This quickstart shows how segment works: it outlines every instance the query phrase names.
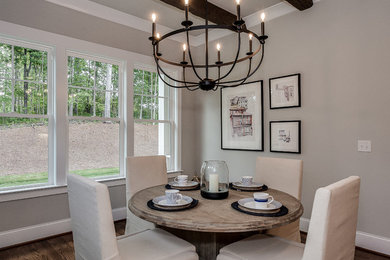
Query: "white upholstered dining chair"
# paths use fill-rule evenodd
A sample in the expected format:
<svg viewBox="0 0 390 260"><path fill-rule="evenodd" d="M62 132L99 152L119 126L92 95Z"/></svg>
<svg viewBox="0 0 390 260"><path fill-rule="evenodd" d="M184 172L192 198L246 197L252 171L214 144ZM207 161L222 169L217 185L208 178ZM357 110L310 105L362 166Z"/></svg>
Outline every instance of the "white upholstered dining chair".
<svg viewBox="0 0 390 260"><path fill-rule="evenodd" d="M267 185L271 188L285 192L295 197L296 199L301 200L302 181L303 169L303 164L302 160L280 158L258 157L256 161L256 172L254 178L255 182L263 183ZM267 231L267 234L278 236L301 243L300 237L299 220L284 226L275 228Z"/></svg>
<svg viewBox="0 0 390 260"><path fill-rule="evenodd" d="M68 175L68 193L75 252L76 260L110 260L133 259L152 259L169 260L173 259L194 260L198 259L194 246L187 242L163 230L157 228L128 236L123 236L116 238L108 189L106 185L98 183L87 178L76 175Z"/></svg>
<svg viewBox="0 0 390 260"><path fill-rule="evenodd" d="M143 189L159 185L166 184L168 179L167 175L166 160L166 156L142 156L138 157L128 157L127 160L126 194L126 202L128 203L133 194ZM136 233L147 229L151 229L156 226L152 223L144 220L137 217L129 210L128 205L126 205L127 211L127 217L125 234L127 235Z"/></svg>
<svg viewBox="0 0 390 260"><path fill-rule="evenodd" d="M320 188L316 191L306 245L278 237L274 236L259 234L231 244L221 249L219 254L216 260L247 260L254 259L258 260L265 259L282 260L286 259L293 260L350 260L354 259L356 229L359 198L360 182L360 178L356 176L352 176L347 178L326 187Z"/></svg>

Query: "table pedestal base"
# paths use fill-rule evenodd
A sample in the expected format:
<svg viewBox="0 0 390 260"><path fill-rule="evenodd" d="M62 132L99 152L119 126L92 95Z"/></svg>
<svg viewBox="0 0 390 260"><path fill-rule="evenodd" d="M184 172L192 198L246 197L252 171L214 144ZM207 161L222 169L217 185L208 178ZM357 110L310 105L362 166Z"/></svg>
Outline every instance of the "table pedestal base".
<svg viewBox="0 0 390 260"><path fill-rule="evenodd" d="M215 260L221 248L227 245L240 240L259 233L259 231L246 232L232 233L223 233L207 232L203 232L183 230L159 226L159 228L163 229L187 241L195 246L200 260Z"/></svg>

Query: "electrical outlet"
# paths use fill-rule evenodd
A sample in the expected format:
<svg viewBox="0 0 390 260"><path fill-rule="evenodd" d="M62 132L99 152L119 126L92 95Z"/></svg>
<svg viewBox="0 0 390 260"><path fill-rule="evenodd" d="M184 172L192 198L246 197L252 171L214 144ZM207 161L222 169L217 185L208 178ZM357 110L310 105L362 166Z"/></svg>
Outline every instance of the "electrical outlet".
<svg viewBox="0 0 390 260"><path fill-rule="evenodd" d="M358 140L358 151L361 152L371 152L371 141L369 140Z"/></svg>

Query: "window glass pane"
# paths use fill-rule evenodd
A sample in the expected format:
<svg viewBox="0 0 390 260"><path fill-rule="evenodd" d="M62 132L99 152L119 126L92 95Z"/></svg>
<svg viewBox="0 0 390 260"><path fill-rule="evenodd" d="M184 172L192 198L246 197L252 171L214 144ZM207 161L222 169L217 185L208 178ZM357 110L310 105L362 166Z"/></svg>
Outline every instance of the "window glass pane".
<svg viewBox="0 0 390 260"><path fill-rule="evenodd" d="M150 94L154 96L158 96L159 94L159 90L158 77L157 73L152 73L152 77L151 92Z"/></svg>
<svg viewBox="0 0 390 260"><path fill-rule="evenodd" d="M15 112L23 114L37 114L42 115L47 114L47 84L40 84L32 83L25 81L15 81L15 88L14 97L15 101L14 106ZM12 93L10 93L11 97L12 99Z"/></svg>
<svg viewBox="0 0 390 260"><path fill-rule="evenodd" d="M101 117L114 118L118 117L118 94L119 93L115 92L96 91L95 103L96 105L96 116Z"/></svg>
<svg viewBox="0 0 390 260"><path fill-rule="evenodd" d="M88 177L94 178L106 176L119 175L119 122L113 122L89 121L75 120L71 120L69 123L69 172L72 173Z"/></svg>
<svg viewBox="0 0 390 260"><path fill-rule="evenodd" d="M48 119L7 118L2 116L0 119L0 188L5 187L42 183L48 183Z"/></svg>
<svg viewBox="0 0 390 260"><path fill-rule="evenodd" d="M118 91L118 66L116 65L108 64L106 63L96 62L96 88L100 90L107 91Z"/></svg>
<svg viewBox="0 0 390 260"><path fill-rule="evenodd" d="M12 77L12 46L7 44L4 44L0 43L0 78L4 78L11 79Z"/></svg>
<svg viewBox="0 0 390 260"><path fill-rule="evenodd" d="M36 50L15 46L14 47L14 57L15 75L15 79L20 80L26 80L36 82L47 82L47 53L43 51Z"/></svg>
<svg viewBox="0 0 390 260"><path fill-rule="evenodd" d="M68 92L68 110L70 116L92 116L112 118L117 118L119 115L119 74L119 66L100 62L73 57L68 57L68 81L69 85ZM74 88L71 86L80 86L83 88Z"/></svg>
<svg viewBox="0 0 390 260"><path fill-rule="evenodd" d="M141 123L135 123L134 126L134 155L137 156L162 155L171 155L170 144L170 123L149 123L143 122Z"/></svg>
<svg viewBox="0 0 390 260"><path fill-rule="evenodd" d="M12 82L9 80L0 79L0 113L9 113L13 111L12 108Z"/></svg>
<svg viewBox="0 0 390 260"><path fill-rule="evenodd" d="M153 108L156 107L153 105L155 105L152 101L151 97L143 96L141 96L141 115L142 119L152 119L152 111L156 109Z"/></svg>
<svg viewBox="0 0 390 260"><path fill-rule="evenodd" d="M69 116L93 116L93 90L92 90L73 88L70 87L68 90L68 110Z"/></svg>
<svg viewBox="0 0 390 260"><path fill-rule="evenodd" d="M133 115L135 119L142 119L163 120L169 120L169 104L167 98L163 98L143 96L134 94L134 99L133 104L134 106Z"/></svg>
<svg viewBox="0 0 390 260"><path fill-rule="evenodd" d="M133 83L134 93L138 94L142 94L143 92L144 81L143 80L143 70L141 70L135 69L134 72L133 79Z"/></svg>
<svg viewBox="0 0 390 260"><path fill-rule="evenodd" d="M144 71L144 77L143 84L144 82L143 90L143 94L148 95L152 95L152 73L148 71Z"/></svg>
<svg viewBox="0 0 390 260"><path fill-rule="evenodd" d="M142 119L141 114L141 96L137 95L134 94L133 101L133 115L134 119Z"/></svg>
<svg viewBox="0 0 390 260"><path fill-rule="evenodd" d="M95 61L75 57L68 56L68 84L74 86L84 87L89 88L93 88L94 84L95 76Z"/></svg>

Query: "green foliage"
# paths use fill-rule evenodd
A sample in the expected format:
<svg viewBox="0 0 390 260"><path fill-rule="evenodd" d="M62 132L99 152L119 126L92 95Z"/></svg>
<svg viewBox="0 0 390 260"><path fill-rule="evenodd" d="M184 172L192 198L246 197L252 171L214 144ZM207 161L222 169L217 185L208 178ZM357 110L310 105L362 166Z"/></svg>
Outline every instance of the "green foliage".
<svg viewBox="0 0 390 260"><path fill-rule="evenodd" d="M92 116L105 117L106 101L106 97L109 96L109 100L107 101L110 111L110 117L118 117L119 99L118 93L119 89L119 66L70 56L68 59L68 99L69 115L78 116Z"/></svg>
<svg viewBox="0 0 390 260"><path fill-rule="evenodd" d="M0 113L9 113L14 112L22 114L47 114L47 52L36 50L0 43Z"/></svg>
<svg viewBox="0 0 390 260"><path fill-rule="evenodd" d="M48 125L48 119L46 118L27 118L7 117L0 117L0 130L10 127L14 128L17 127L24 127L28 126L31 127L37 126Z"/></svg>
<svg viewBox="0 0 390 260"><path fill-rule="evenodd" d="M162 119L159 116L159 96L163 96L165 93L159 93L158 77L157 73L143 70L135 69L133 73L133 86L134 90L133 103L133 114L134 118L139 119L151 119L155 120Z"/></svg>
<svg viewBox="0 0 390 260"><path fill-rule="evenodd" d="M16 175L17 174L2 176L0 176L0 188L17 186L33 184L48 183L48 172L42 172L40 173L36 173ZM119 174L119 168L102 168L98 169L93 169L81 170L71 171L70 173L81 175L81 176L93 178L93 177L110 176Z"/></svg>

